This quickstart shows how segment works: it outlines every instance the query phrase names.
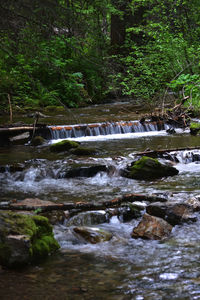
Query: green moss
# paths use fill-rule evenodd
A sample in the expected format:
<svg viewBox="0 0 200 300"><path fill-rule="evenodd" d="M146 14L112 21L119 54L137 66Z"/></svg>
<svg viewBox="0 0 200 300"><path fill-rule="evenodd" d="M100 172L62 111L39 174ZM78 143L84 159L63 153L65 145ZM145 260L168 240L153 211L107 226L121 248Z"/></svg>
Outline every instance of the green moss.
<svg viewBox="0 0 200 300"><path fill-rule="evenodd" d="M4 235L9 234L18 234L27 235L31 238L32 236L36 234L37 228L35 223L32 219L31 216L19 214L11 212L7 211L9 212L2 212L1 215L1 228L0 233Z"/></svg>
<svg viewBox="0 0 200 300"><path fill-rule="evenodd" d="M51 106L46 106L44 110L46 112L51 112L49 113L53 112L51 113L60 112L64 112L67 110L62 106L57 106L53 105Z"/></svg>
<svg viewBox="0 0 200 300"><path fill-rule="evenodd" d="M196 129L200 130L200 123L191 123L190 125L190 129Z"/></svg>
<svg viewBox="0 0 200 300"><path fill-rule="evenodd" d="M200 130L200 123L191 123L190 126L190 131L191 135L197 135Z"/></svg>
<svg viewBox="0 0 200 300"><path fill-rule="evenodd" d="M63 141L53 144L50 147L50 151L55 152L67 151L73 148L77 148L79 145L79 143L72 141L67 140L63 140Z"/></svg>

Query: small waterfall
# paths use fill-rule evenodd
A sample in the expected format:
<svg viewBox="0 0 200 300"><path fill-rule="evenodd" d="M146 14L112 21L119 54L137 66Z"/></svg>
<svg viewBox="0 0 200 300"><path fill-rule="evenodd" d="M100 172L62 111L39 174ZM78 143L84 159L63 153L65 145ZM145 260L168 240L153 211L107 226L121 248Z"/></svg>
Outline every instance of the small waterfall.
<svg viewBox="0 0 200 300"><path fill-rule="evenodd" d="M165 130L172 127L171 125L168 125L161 122L147 122L141 123L138 121L122 121L118 122L108 122L102 123L84 124L64 126L48 126L51 133L51 139L55 139L78 138L88 136L97 136L104 135L121 134L143 132L156 131Z"/></svg>

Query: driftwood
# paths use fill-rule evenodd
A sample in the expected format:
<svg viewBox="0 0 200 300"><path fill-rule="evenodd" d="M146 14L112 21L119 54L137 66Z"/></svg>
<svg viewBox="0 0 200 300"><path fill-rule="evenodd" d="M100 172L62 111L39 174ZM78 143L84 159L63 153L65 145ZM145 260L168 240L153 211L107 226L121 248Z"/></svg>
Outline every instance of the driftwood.
<svg viewBox="0 0 200 300"><path fill-rule="evenodd" d="M200 149L200 146L195 146L197 147L187 147L179 148L165 149L153 150L149 150L142 152L138 152L134 155L137 156L143 156L158 157L163 155L164 154L169 152L180 151L190 150L190 151L198 149Z"/></svg>
<svg viewBox="0 0 200 300"><path fill-rule="evenodd" d="M31 205L23 204L23 200L20 204L20 202L15 203L11 202L1 202L0 205L0 210L24 211L50 212L52 211L59 210L68 211L77 210L81 212L85 211L98 210L103 210L107 208L112 208L119 207L122 203L129 202L146 201L151 202L165 202L168 200L165 198L152 195L151 196L138 194L127 194L123 196L113 199L113 200L97 203L80 202L76 203L58 203L58 204L51 202L47 201L47 204L45 204L45 201L41 201L42 204L39 204L36 200L36 204L34 204L34 199L30 199L28 200L32 200L32 204Z"/></svg>

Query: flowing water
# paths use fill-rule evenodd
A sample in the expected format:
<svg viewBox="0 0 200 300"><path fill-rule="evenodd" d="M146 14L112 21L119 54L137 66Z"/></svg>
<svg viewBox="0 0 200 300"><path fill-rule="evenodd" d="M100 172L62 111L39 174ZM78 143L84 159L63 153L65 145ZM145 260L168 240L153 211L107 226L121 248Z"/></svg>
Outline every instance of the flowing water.
<svg viewBox="0 0 200 300"><path fill-rule="evenodd" d="M128 222L124 222L115 215L109 221L95 226L112 232L113 238L109 241L93 245L76 239L72 233L72 228L65 223L54 225L55 235L61 246L60 251L37 266L31 266L21 271L0 270L0 299L91 299L141 300L178 299L182 300L191 299L200 299L200 220L199 215L196 223L175 226L170 237L164 241L158 241L136 240L131 238L131 231L141 219L134 219ZM186 131L177 130L176 134L168 135L165 130L155 131L149 131L115 132L99 135L69 136L74 140L80 141L83 146L97 149L97 154L90 157L80 157L63 153L56 154L49 151L46 145L35 148L28 145L0 149L0 165L6 166L6 172L0 174L0 189L1 201L16 200L35 197L56 202L100 202L113 199L128 193L161 194L172 200L181 201L200 195L200 184L199 180L200 170L200 154L199 150L170 153L179 172L177 176L151 181L140 181L124 178L119 175L119 170L131 162L135 158L134 154L145 149L172 148L192 146L200 146L200 136L192 136ZM73 167L97 165L108 165L109 173L101 172L92 177L64 178L65 171ZM23 171L12 172L11 165L21 163ZM50 144L64 137L54 131L52 138L59 138L49 141Z"/></svg>

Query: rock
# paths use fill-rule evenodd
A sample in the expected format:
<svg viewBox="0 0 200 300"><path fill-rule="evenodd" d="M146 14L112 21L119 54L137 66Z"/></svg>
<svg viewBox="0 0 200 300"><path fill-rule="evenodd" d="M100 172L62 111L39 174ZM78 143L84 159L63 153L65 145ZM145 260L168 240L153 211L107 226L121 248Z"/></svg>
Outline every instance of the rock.
<svg viewBox="0 0 200 300"><path fill-rule="evenodd" d="M118 209L118 216L121 221L121 218L123 222L128 222L134 219L141 217L142 212L144 209L144 207L141 208L140 206L136 205L133 204L135 203L129 203L126 205L124 205Z"/></svg>
<svg viewBox="0 0 200 300"><path fill-rule="evenodd" d="M45 143L45 139L43 137L39 136L36 136L32 139L31 144L31 145L36 146L43 145Z"/></svg>
<svg viewBox="0 0 200 300"><path fill-rule="evenodd" d="M104 165L96 165L87 167L86 166L82 167L74 168L70 170L66 171L66 172L64 176L66 178L83 177L91 177L95 176L98 172L107 172L108 170L106 166Z"/></svg>
<svg viewBox="0 0 200 300"><path fill-rule="evenodd" d="M200 123L191 123L190 126L190 134L193 135L197 135L199 133L200 129Z"/></svg>
<svg viewBox="0 0 200 300"><path fill-rule="evenodd" d="M112 233L109 232L99 228L81 227L76 227L73 229L76 234L77 234L86 241L92 244L94 244L102 242L109 241L112 237Z"/></svg>
<svg viewBox="0 0 200 300"><path fill-rule="evenodd" d="M170 128L165 131L170 134L175 134L176 132L174 128Z"/></svg>
<svg viewBox="0 0 200 300"><path fill-rule="evenodd" d="M150 180L164 177L177 175L179 172L176 168L162 164L156 159L151 158L146 156L143 156L142 158L132 163L133 164L124 171L122 171L121 175L132 179L146 180Z"/></svg>
<svg viewBox="0 0 200 300"><path fill-rule="evenodd" d="M144 214L142 219L138 225L138 226L134 228L131 236L134 238L151 239L160 240L168 237L170 234L172 230L172 226L164 220L160 218L148 215L149 214Z"/></svg>
<svg viewBox="0 0 200 300"><path fill-rule="evenodd" d="M175 203L177 204L171 203L164 203L166 204L160 203L154 203L147 206L146 211L148 214L162 218L172 225L172 226L184 223L184 222L188 222L192 221L193 222L197 220L196 216L193 215L193 208L189 205L185 203Z"/></svg>
<svg viewBox="0 0 200 300"><path fill-rule="evenodd" d="M96 154L97 150L96 152L96 149L92 148L81 147L77 147L77 148L71 150L70 152L75 155L80 156L87 156Z"/></svg>
<svg viewBox="0 0 200 300"><path fill-rule="evenodd" d="M69 151L70 149L79 147L79 143L73 141L67 140L63 140L63 141L50 145L50 151L55 152Z"/></svg>
<svg viewBox="0 0 200 300"><path fill-rule="evenodd" d="M30 134L29 132L25 132L22 134L20 134L13 137L10 137L9 139L12 144L17 145L23 144L28 142L30 138Z"/></svg>
<svg viewBox="0 0 200 300"><path fill-rule="evenodd" d="M188 206L192 207L193 211L200 211L200 199L197 195L197 197L189 198L188 200L184 201L184 203L190 205Z"/></svg>
<svg viewBox="0 0 200 300"><path fill-rule="evenodd" d="M92 211L90 212L86 212L80 213L74 216L67 221L67 226L87 226L96 225L104 223L108 221L107 218L106 213L103 211Z"/></svg>
<svg viewBox="0 0 200 300"><path fill-rule="evenodd" d="M30 263L37 262L55 251L59 248L59 246L53 235L52 228L48 221L46 217L20 214L15 213L8 211L0 212L0 264L7 267L21 267Z"/></svg>

